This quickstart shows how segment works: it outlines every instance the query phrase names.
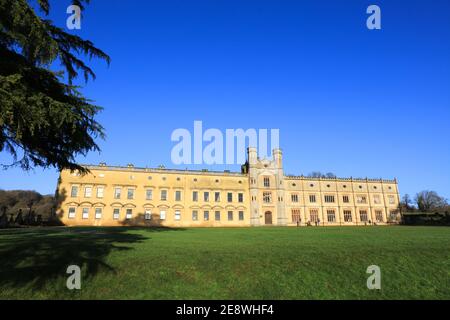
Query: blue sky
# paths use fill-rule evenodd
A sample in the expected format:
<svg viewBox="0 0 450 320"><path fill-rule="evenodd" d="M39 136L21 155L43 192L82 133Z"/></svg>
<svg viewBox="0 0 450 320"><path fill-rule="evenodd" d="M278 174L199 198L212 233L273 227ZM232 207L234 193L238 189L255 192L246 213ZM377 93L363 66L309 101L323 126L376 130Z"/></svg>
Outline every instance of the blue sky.
<svg viewBox="0 0 450 320"><path fill-rule="evenodd" d="M413 194L424 189L432 189L450 199L450 128L450 1L263 1L230 0L198 1L128 1L94 0L85 10L81 30L70 31L92 41L112 57L110 67L99 61L90 62L98 77L84 86L83 93L105 109L97 118L105 126L107 139L98 142L102 150L77 159L80 163L96 163L103 161L113 165L155 166L162 164L172 168L170 154L174 144L170 139L172 131L178 128L192 129L194 120L202 120L205 128L279 128L286 173L306 174L312 171L333 172L339 176L398 178L401 193ZM54 193L58 173L54 169L23 172L18 168L0 172L0 189L33 189L43 193ZM382 17L382 30L366 29L366 8L371 4L380 5ZM65 26L67 1L53 1L51 18L58 25ZM5 154L0 154L0 163L8 163L11 159ZM238 165L225 168L239 171ZM221 165L210 169L226 169ZM208 166L189 166L196 169Z"/></svg>

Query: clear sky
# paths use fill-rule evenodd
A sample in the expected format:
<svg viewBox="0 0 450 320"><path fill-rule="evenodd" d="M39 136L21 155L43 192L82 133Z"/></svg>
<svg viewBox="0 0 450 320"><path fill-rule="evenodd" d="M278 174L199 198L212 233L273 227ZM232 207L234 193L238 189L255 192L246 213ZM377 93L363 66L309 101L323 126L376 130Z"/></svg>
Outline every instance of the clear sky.
<svg viewBox="0 0 450 320"><path fill-rule="evenodd" d="M85 10L80 30L70 31L92 41L112 57L110 68L100 61L91 62L98 79L87 83L82 92L104 108L98 119L106 129L107 139L98 142L102 150L77 159L81 163L98 163L102 161L112 165L157 166L162 163L171 168L171 132L178 128L193 129L193 120L202 120L205 128L280 128L280 144L284 151L285 173L306 174L312 171L333 172L341 177L398 178L401 193L413 194L424 189L432 189L450 199L450 1L344 1L216 0L144 1L94 0ZM54 192L58 173L53 169L24 173L19 168L0 172L0 189L33 189L45 194ZM381 7L382 30L366 29L366 9L372 3ZM65 27L67 1L53 1L51 18L58 26ZM0 163L9 163L10 157L0 153ZM209 167L203 166L189 166L195 169ZM208 169L225 169L222 165ZM226 169L239 170L237 165Z"/></svg>

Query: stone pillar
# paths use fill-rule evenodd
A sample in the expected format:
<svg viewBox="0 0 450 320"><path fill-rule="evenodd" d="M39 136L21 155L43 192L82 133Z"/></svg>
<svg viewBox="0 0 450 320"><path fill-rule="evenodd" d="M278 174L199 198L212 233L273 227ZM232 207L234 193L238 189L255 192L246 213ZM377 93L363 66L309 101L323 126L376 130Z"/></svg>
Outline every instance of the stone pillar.
<svg viewBox="0 0 450 320"><path fill-rule="evenodd" d="M258 208L258 174L256 166L258 159L257 153L257 149L251 146L248 150L248 173L249 177L250 199L250 222L252 226L256 226L260 225L260 219L259 215L260 215Z"/></svg>
<svg viewBox="0 0 450 320"><path fill-rule="evenodd" d="M273 160L276 167L276 173L275 177L276 185L276 190L277 198L275 199L277 202L277 224L283 226L287 225L288 221L286 210L285 187L283 167L282 158L282 149L273 149Z"/></svg>

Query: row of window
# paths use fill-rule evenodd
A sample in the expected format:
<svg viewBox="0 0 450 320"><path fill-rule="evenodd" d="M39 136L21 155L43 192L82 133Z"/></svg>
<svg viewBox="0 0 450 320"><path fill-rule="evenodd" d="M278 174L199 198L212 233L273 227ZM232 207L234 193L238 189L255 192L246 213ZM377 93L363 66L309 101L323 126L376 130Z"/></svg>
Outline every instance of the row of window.
<svg viewBox="0 0 450 320"><path fill-rule="evenodd" d="M94 208L94 217L98 220L102 219L103 215L103 208ZM68 213L68 219L76 219L76 207L70 207ZM90 208L84 207L81 212L82 216L81 215L82 219L89 219ZM120 220L120 208L113 208L113 220ZM125 219L129 220L133 218L133 209L129 208L125 212ZM145 210L144 215L144 220L152 220L152 210ZM227 221L233 221L235 217L235 211L227 211ZM159 210L159 220L166 220L167 216L167 212L164 210ZM195 209L192 213L192 221L199 221L199 212ZM181 221L181 211L177 210L174 213L174 221ZM210 221L210 211L203 211L203 221ZM221 211L214 211L214 221L221 221ZM244 221L244 211L239 211L237 217L239 221Z"/></svg>
<svg viewBox="0 0 450 320"><path fill-rule="evenodd" d="M210 192L206 191L201 194L203 202L210 202L213 197L214 202L221 202L221 192ZM93 187L87 185L84 189L84 198L91 198L93 193ZM129 200L133 200L135 197L135 188L127 188L126 191L127 191L126 198ZM99 185L96 189L96 198L104 198L104 187ZM114 190L114 199L121 199L122 195L122 188L117 186ZM153 200L153 189L145 189L145 200ZM168 190L160 190L160 201L168 201ZM79 186L72 186L71 191L71 197L74 198L78 197L79 191ZM174 196L175 201L182 201L182 191L176 189ZM192 191L192 202L199 202L199 195L200 195L198 191ZM237 202L242 203L244 202L244 193L237 193ZM227 192L227 202L234 202L234 196L232 192Z"/></svg>
<svg viewBox="0 0 450 320"><path fill-rule="evenodd" d="M269 188L271 185L270 180L271 182L270 177L263 177L263 186L267 188ZM251 184L256 184L256 179L252 178L251 180ZM376 190L379 188L376 186L372 186L373 189ZM315 186L312 182L309 186L311 187L311 188ZM329 184L326 185L327 188L331 188L331 185ZM358 186L359 189L363 189L363 186L361 185ZM292 186L295 187L296 185L296 183L292 183ZM390 185L387 189L392 190L392 188ZM343 188L347 188L347 185L343 185ZM280 181L280 185L282 182L283 181Z"/></svg>
<svg viewBox="0 0 450 320"><path fill-rule="evenodd" d="M272 192L263 192L263 203L272 203ZM363 195L356 195L356 202L359 204L367 204L367 196ZM335 195L324 195L324 203L335 203ZM291 203L299 203L299 194L291 194ZM380 195L373 195L373 204L381 204L381 199ZM316 203L317 199L315 194L309 194L309 203ZM343 203L349 203L351 198L347 195L343 195L342 198ZM395 198L393 195L389 195L388 198L389 204L395 204ZM283 201L283 199L279 197L278 201ZM251 200L256 201L255 196Z"/></svg>
<svg viewBox="0 0 450 320"><path fill-rule="evenodd" d="M310 222L315 223L320 222L319 215L319 210L315 209L311 209L309 212ZM292 217L292 223L301 223L301 213L299 209L292 209L291 213ZM326 212L327 223L332 223L336 222L336 211L332 209L328 209ZM351 210L344 210L343 213L344 222L352 222L353 216ZM360 210L359 212L360 222L369 222L368 214L367 210ZM375 222L384 222L383 211L379 210L375 210ZM390 213L391 219L395 219L397 212L392 210Z"/></svg>
<svg viewBox="0 0 450 320"><path fill-rule="evenodd" d="M366 195L357 195L356 198L356 203L361 204L367 204L368 200ZM324 198L324 202L327 203L334 203L336 202L335 195L325 195ZM376 204L380 204L382 203L380 195L373 195L373 203ZM297 194L291 194L291 202L296 203L300 202L299 201L299 195ZM317 202L316 195L314 194L310 194L309 197L309 202L311 203L315 203ZM350 203L350 196L348 195L343 195L342 198L342 202L345 203ZM388 198L389 204L395 204L395 196L389 194ZM269 198L264 198L263 196L263 201L266 202L265 200L270 199L270 195Z"/></svg>
<svg viewBox="0 0 450 320"><path fill-rule="evenodd" d="M221 202L221 192L212 192L204 191L201 196L204 202L210 202L213 196L215 202ZM366 195L356 195L356 204L367 204L368 200ZM92 198L93 187L87 185L84 189L84 198ZM272 203L272 192L263 192L263 203ZM324 203L336 203L335 195L324 195ZM96 189L96 194L97 198L104 198L104 187L99 185ZM127 188L127 199L132 200L135 198L135 188ZM153 189L145 189L145 200L153 200ZM160 201L168 201L168 190L160 190ZM114 199L121 199L122 193L122 188L116 187L114 190ZM192 202L199 202L200 194L198 191L192 191ZM182 201L182 191L176 189L174 196L175 201ZM72 198L78 197L79 187L77 186L72 186L71 193ZM373 204L382 204L380 195L373 195ZM298 194L291 194L291 202L298 203L300 199ZM242 203L244 202L244 193L237 193L237 202ZM316 203L317 199L315 194L309 194L309 203ZM233 192L227 192L227 202L233 202ZM395 196L389 194L388 198L389 204L395 204ZM350 196L346 195L343 195L342 198L343 203L350 203ZM283 199L279 197L278 201L283 201ZM253 197L252 200L257 201Z"/></svg>

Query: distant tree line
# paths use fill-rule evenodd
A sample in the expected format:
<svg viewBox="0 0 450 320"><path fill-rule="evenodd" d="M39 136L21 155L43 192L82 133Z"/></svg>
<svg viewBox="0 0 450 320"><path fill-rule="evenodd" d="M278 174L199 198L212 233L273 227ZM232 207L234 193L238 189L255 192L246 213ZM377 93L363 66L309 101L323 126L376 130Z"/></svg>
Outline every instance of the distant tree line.
<svg viewBox="0 0 450 320"><path fill-rule="evenodd" d="M54 197L50 195L42 195L35 191L14 190L10 191L0 190L0 227L7 227L27 225L40 225L47 224L55 218L55 214L56 202Z"/></svg>
<svg viewBox="0 0 450 320"><path fill-rule="evenodd" d="M329 172L327 173L323 173L319 171L313 171L307 175L307 177L316 178L336 178L337 176L333 173Z"/></svg>
<svg viewBox="0 0 450 320"><path fill-rule="evenodd" d="M404 224L421 225L450 225L450 205L447 199L441 196L435 191L424 190L416 194L413 199L408 193L403 196L399 205L399 209L402 215Z"/></svg>

